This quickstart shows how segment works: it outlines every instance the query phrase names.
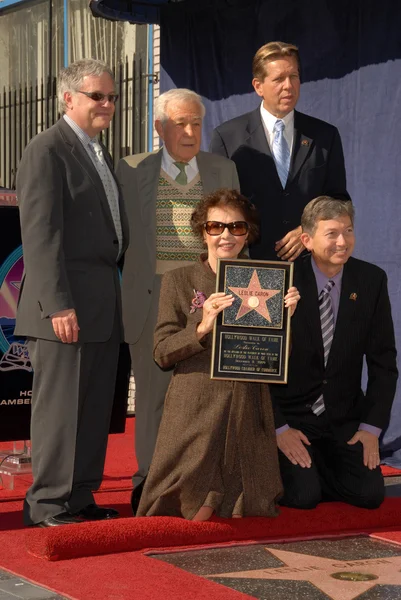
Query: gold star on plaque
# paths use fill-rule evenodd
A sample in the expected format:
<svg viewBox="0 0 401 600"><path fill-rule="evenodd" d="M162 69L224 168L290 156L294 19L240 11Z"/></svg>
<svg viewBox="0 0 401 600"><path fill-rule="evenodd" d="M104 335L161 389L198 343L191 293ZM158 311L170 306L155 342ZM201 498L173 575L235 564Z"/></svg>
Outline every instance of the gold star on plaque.
<svg viewBox="0 0 401 600"><path fill-rule="evenodd" d="M259 279L256 269L254 270L247 288L229 287L229 290L241 299L241 304L236 317L236 321L251 311L254 310L271 323L271 319L269 311L267 307L267 301L281 292L281 290L271 290L262 288Z"/></svg>

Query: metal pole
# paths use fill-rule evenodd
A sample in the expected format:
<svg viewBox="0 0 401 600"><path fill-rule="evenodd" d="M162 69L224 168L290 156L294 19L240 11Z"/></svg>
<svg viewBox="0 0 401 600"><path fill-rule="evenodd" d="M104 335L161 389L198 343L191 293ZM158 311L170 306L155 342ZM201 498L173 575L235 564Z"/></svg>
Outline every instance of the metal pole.
<svg viewBox="0 0 401 600"><path fill-rule="evenodd" d="M148 151L153 151L153 113L154 87L154 79L151 75L148 78ZM148 73L153 75L154 63L153 49L154 41L154 27L152 23L148 28Z"/></svg>
<svg viewBox="0 0 401 600"><path fill-rule="evenodd" d="M68 4L68 0L64 0L64 66L68 66L69 60L69 41L68 34L69 36L68 25L68 19L69 15Z"/></svg>

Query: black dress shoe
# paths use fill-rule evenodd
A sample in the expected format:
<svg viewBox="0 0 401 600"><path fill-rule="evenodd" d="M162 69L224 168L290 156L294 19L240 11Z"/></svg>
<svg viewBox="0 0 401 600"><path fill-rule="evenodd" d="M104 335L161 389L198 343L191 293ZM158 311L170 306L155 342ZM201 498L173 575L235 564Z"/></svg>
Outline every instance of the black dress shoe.
<svg viewBox="0 0 401 600"><path fill-rule="evenodd" d="M80 521L92 521L112 519L118 517L119 513L114 509L110 508L106 508L100 507L94 503L87 506L74 514L73 517L78 517Z"/></svg>
<svg viewBox="0 0 401 600"><path fill-rule="evenodd" d="M67 512L64 512L49 518L45 519L37 524L37 527L43 527L41 528L58 526L72 524L81 522L81 520L75 516Z"/></svg>
<svg viewBox="0 0 401 600"><path fill-rule="evenodd" d="M145 477L133 490L131 496L131 505L133 512L134 516L136 516L144 486L146 479Z"/></svg>

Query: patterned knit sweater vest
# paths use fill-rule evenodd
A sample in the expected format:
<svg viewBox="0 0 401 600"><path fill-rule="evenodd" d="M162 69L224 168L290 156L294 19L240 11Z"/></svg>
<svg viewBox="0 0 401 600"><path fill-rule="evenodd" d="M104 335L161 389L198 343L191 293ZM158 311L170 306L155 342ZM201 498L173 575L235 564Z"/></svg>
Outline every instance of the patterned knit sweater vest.
<svg viewBox="0 0 401 600"><path fill-rule="evenodd" d="M193 211L196 207L203 195L203 189L199 174L186 185L180 185L161 169L156 204L156 248L157 272L161 274L168 270L189 264L197 259L204 248L202 240L195 236L191 229L190 220Z"/></svg>

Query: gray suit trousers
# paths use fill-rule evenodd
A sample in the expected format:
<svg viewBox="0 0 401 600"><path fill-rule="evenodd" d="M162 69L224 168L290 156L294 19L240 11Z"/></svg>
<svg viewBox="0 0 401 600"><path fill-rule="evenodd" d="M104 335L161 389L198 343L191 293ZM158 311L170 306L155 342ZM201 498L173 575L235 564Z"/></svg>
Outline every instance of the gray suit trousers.
<svg viewBox="0 0 401 600"><path fill-rule="evenodd" d="M157 320L161 281L162 275L155 275L151 304L145 325L141 335L137 342L129 345L135 384L135 452L139 470L133 475L133 484L136 488L147 476L154 451L159 427L163 411L165 397L173 370L164 371L157 365L153 359L154 333Z"/></svg>
<svg viewBox="0 0 401 600"><path fill-rule="evenodd" d="M76 512L94 502L93 491L99 489L102 479L114 393L120 342L120 325L116 316L111 338L101 343L72 344L29 338L28 349L34 369L31 428L33 483L27 493L24 505L24 523L30 526L65 511Z"/></svg>

